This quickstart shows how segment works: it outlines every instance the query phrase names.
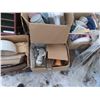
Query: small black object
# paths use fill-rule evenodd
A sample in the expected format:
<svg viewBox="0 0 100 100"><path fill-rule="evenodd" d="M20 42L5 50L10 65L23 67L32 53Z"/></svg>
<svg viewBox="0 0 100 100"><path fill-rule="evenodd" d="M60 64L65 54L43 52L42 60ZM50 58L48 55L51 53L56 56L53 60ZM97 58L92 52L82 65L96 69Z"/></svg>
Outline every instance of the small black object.
<svg viewBox="0 0 100 100"><path fill-rule="evenodd" d="M46 82L47 86L49 83L49 81L47 79Z"/></svg>
<svg viewBox="0 0 100 100"><path fill-rule="evenodd" d="M25 87L23 83L21 83L16 87Z"/></svg>
<svg viewBox="0 0 100 100"><path fill-rule="evenodd" d="M68 69L67 71L61 71L60 73L63 75L68 75L68 71L69 73Z"/></svg>
<svg viewBox="0 0 100 100"><path fill-rule="evenodd" d="M62 85L60 84L55 84L57 85L53 85L53 87L62 87Z"/></svg>

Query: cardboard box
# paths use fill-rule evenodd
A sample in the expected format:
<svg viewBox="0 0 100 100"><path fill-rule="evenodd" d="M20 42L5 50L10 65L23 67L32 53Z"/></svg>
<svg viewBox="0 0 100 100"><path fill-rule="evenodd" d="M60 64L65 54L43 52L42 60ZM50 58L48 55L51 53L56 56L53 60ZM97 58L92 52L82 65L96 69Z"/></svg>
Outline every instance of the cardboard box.
<svg viewBox="0 0 100 100"><path fill-rule="evenodd" d="M75 13L73 15L74 17L73 21L80 18L81 16L85 16L85 17L93 15L93 13ZM97 28L98 29L99 29L99 25L97 21L96 20Z"/></svg>
<svg viewBox="0 0 100 100"><path fill-rule="evenodd" d="M85 43L79 44L80 43L73 45L72 46L69 42L69 48L71 49L75 49L80 48L78 47L84 48L90 45L92 43L88 42L83 42ZM86 16L84 17L88 16L91 16L93 14L91 13L73 13L72 21L74 24L74 21L79 19L81 16ZM72 34L87 34L85 33L69 33ZM96 28L99 29L99 26L97 22L98 27Z"/></svg>
<svg viewBox="0 0 100 100"><path fill-rule="evenodd" d="M7 68L9 67L1 69L1 73L6 73L4 74L11 72L19 70L19 71L24 70L28 67L29 67L29 36L27 35L9 35L7 36L1 36L1 39L5 40L9 40L15 43L22 42L27 42L28 44L27 57L26 66L25 64L19 65L13 66L15 67L11 67Z"/></svg>
<svg viewBox="0 0 100 100"><path fill-rule="evenodd" d="M65 19L66 25L62 25L48 24L35 23L31 23L29 22L28 13L22 13L21 15L25 22L28 27L29 32L31 40L31 42L35 43L39 43L52 44L62 44L66 42L70 28L70 26L71 26L73 22L72 21L73 14L71 13L66 13L64 17L65 17Z"/></svg>
<svg viewBox="0 0 100 100"><path fill-rule="evenodd" d="M70 30L70 28L73 22L72 21L73 14L71 13L66 13L64 17L65 17L66 25L62 25L48 24L32 23L31 24L28 20L28 14L26 13L22 13L21 15L25 22L28 27L29 32L30 36L30 43L33 44L37 43L41 44L45 44L46 45L47 57L47 65L44 67L39 67L35 66L35 62L33 62L34 57L32 55L32 50L30 47L30 66L33 72L34 71L39 71L56 70L67 70L68 66L69 68L70 62L69 49L67 44L68 34ZM67 63L66 65L57 67L52 67L50 61L51 60L55 60L53 59L58 59L64 61L68 62Z"/></svg>
<svg viewBox="0 0 100 100"><path fill-rule="evenodd" d="M35 65L35 60L33 56L32 49L30 51L30 66L33 72L34 71L40 71L55 70L67 70L68 66L69 68L70 62L70 58L68 45L67 47L66 44L48 44L46 47L47 56L46 61L47 65L46 63L46 66L42 67L44 66L41 66L39 67ZM56 59L61 60L61 61L65 61L67 64L63 66L57 66L59 67L55 66L57 67L52 66L52 63L51 62Z"/></svg>

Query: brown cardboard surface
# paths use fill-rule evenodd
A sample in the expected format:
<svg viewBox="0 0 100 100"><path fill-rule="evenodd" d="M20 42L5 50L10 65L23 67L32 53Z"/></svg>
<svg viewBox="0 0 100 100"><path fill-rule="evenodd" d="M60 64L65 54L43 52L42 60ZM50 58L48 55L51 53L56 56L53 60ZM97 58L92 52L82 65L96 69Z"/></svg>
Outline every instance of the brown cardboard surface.
<svg viewBox="0 0 100 100"><path fill-rule="evenodd" d="M93 13L74 13L74 18L77 19L78 19L82 16L88 16L92 14Z"/></svg>
<svg viewBox="0 0 100 100"><path fill-rule="evenodd" d="M65 13L64 15L66 26L67 24L70 28L72 25L74 20L74 16L73 13Z"/></svg>
<svg viewBox="0 0 100 100"><path fill-rule="evenodd" d="M22 13L21 15L23 19L24 19L26 23L29 28L30 38L32 43L38 43L53 44L61 44L66 43L68 36L68 34L70 30L70 26L72 25L72 20L71 22L72 16L72 14L70 13L66 13L65 15L66 21L66 25L60 25L48 24L34 23L30 23L28 20L28 13Z"/></svg>
<svg viewBox="0 0 100 100"><path fill-rule="evenodd" d="M7 35L5 36L1 36L1 39L4 40L4 39L9 40L16 43L17 42L27 42L28 40L28 35Z"/></svg>
<svg viewBox="0 0 100 100"><path fill-rule="evenodd" d="M30 31L30 35L31 43L37 43L52 44L61 44L66 43L68 35L69 29L70 28L65 25L64 25L56 26L58 25L53 25L49 24L51 25L45 24L33 24L35 25L31 24L29 25Z"/></svg>
<svg viewBox="0 0 100 100"><path fill-rule="evenodd" d="M66 44L66 46L68 57L68 64L66 66L54 67L53 68L54 71L64 71L65 69L65 71L69 68L70 64L70 56L68 44Z"/></svg>
<svg viewBox="0 0 100 100"><path fill-rule="evenodd" d="M64 60L68 61L68 55L67 50L65 45L61 45L57 44L59 45L47 45L48 59L55 59Z"/></svg>
<svg viewBox="0 0 100 100"><path fill-rule="evenodd" d="M69 67L69 63L68 65L59 67L53 67L53 70L56 71L64 71L65 70L66 71Z"/></svg>

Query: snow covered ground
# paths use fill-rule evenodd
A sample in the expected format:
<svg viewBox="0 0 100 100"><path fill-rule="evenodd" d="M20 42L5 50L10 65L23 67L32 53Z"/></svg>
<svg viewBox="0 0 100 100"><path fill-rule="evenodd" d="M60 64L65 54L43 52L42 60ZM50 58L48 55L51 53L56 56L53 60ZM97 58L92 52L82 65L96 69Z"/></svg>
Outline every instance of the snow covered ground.
<svg viewBox="0 0 100 100"><path fill-rule="evenodd" d="M59 72L53 72L43 73L45 72L41 73L25 72L26 73L22 73L11 76L10 75L6 75L2 77L2 85L5 86L14 86L16 87L19 83L23 83L26 87L47 87L58 86L62 87L69 86L84 86L84 84L79 81L81 80L71 80L69 76L68 78L68 75L63 75Z"/></svg>
<svg viewBox="0 0 100 100"><path fill-rule="evenodd" d="M100 86L100 66L96 66L92 67L90 73L89 71L88 79L84 81L84 77L86 76L84 76L87 70L87 66L83 67L76 68L76 71L75 68L69 68L69 70L64 74L60 73L62 72L56 71L57 72L52 71L40 73L36 72L32 73L34 72L26 72L13 75L6 75L2 76L2 85L5 86L16 87L19 83L23 83L26 87L61 87L78 86L76 87L80 86L78 87L83 86L83 87L86 86ZM1 81L1 77L0 79Z"/></svg>

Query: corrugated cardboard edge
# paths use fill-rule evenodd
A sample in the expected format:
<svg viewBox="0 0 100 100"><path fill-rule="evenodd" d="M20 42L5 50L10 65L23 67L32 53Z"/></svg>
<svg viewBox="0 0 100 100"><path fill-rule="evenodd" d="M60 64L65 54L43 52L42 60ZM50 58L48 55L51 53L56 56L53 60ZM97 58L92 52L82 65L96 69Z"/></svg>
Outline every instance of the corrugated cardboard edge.
<svg viewBox="0 0 100 100"><path fill-rule="evenodd" d="M25 13L21 13L21 16L25 21L28 27L29 23L29 21L25 18L28 18L28 15Z"/></svg>

